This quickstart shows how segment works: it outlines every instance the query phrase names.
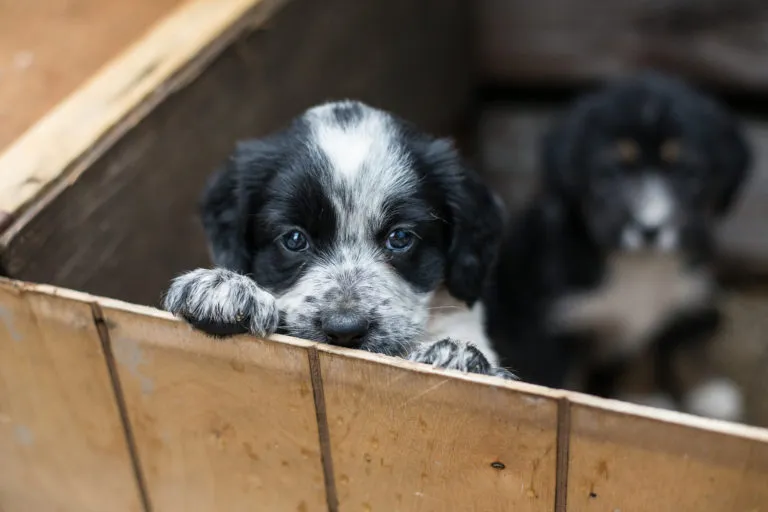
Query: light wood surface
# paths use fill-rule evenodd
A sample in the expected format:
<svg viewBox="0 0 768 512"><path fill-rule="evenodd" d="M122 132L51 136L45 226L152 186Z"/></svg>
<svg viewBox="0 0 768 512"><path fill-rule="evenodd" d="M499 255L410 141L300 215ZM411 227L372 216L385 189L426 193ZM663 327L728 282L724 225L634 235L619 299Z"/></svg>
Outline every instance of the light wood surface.
<svg viewBox="0 0 768 512"><path fill-rule="evenodd" d="M74 180L79 170L71 168L87 151L91 160L99 150L93 147L130 113L134 112L133 124L171 91L162 89L160 85L190 60L204 58L206 53L215 50L209 47L222 32L232 28L248 10L259 4L275 3L280 0L195 0L183 4L145 36L129 47L120 57L113 60L57 106L49 105L50 111L0 156L0 211L14 215L66 172L75 173L68 177ZM139 106L144 106L144 113L135 112Z"/></svg>
<svg viewBox="0 0 768 512"><path fill-rule="evenodd" d="M338 511L554 510L555 489L567 491L557 510L634 511L763 512L768 504L768 430L480 376L441 371L402 360L281 337L266 341L245 337L223 342L201 336L165 312L59 288L0 282L0 456L13 464L0 464L0 504L2 510L141 511L136 474L145 482L152 510L325 510ZM139 471L132 471L126 436L135 442ZM115 395L127 410L122 430ZM114 363L117 386L110 385L108 360ZM325 492L330 484L339 506ZM102 353L98 325L107 350Z"/></svg>
<svg viewBox="0 0 768 512"><path fill-rule="evenodd" d="M668 512L693 511L704 512L748 511L753 512L768 512L768 444L705 430L656 421L583 405L574 405L571 412L570 458L567 511L577 511Z"/></svg>
<svg viewBox="0 0 768 512"><path fill-rule="evenodd" d="M448 510L517 511L552 511L554 504L556 446L556 403L553 399L454 379L446 375L405 371L392 365L340 355L321 346L320 358L336 484L340 511L444 511Z"/></svg>
<svg viewBox="0 0 768 512"><path fill-rule="evenodd" d="M94 326L90 308L87 303L29 291L5 284L0 289L0 509L4 512L52 511L91 512L139 512L142 508L129 454L99 336Z"/></svg>
<svg viewBox="0 0 768 512"><path fill-rule="evenodd" d="M306 348L309 344L298 341L274 342L247 339L216 341L194 332L187 325L158 316L142 315L105 306L102 310L109 329L109 336L150 500L155 511L182 510L186 512L284 510L308 512L326 510L326 504L316 421Z"/></svg>
<svg viewBox="0 0 768 512"><path fill-rule="evenodd" d="M0 4L0 151L11 143L106 63L143 34L149 27L184 0L133 0L129 1L75 0L2 0ZM81 120L71 119L75 124Z"/></svg>

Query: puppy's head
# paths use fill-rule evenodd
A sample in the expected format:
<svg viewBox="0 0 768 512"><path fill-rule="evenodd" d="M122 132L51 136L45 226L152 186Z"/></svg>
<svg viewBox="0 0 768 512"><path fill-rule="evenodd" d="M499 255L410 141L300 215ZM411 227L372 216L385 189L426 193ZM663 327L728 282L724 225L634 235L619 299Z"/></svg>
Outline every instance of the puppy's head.
<svg viewBox="0 0 768 512"><path fill-rule="evenodd" d="M745 177L750 158L746 143L735 120L724 108L678 81L655 74L646 74L608 87L577 102L559 125L546 137L544 147L545 185L551 192L572 203L583 216L587 228L598 243L607 249L637 250L642 249L668 250L689 249L707 237L711 223L729 210Z"/></svg>
<svg viewBox="0 0 768 512"><path fill-rule="evenodd" d="M224 169L214 176L205 194L202 207L204 222L215 264L249 275L276 296L288 335L397 355L422 334L428 315L428 303L434 290L443 283L455 297L471 304L479 295L501 226L500 212L491 195L475 174L464 168L450 143L427 136L392 115L357 102L329 103L309 110L283 131L273 136L240 144Z"/></svg>

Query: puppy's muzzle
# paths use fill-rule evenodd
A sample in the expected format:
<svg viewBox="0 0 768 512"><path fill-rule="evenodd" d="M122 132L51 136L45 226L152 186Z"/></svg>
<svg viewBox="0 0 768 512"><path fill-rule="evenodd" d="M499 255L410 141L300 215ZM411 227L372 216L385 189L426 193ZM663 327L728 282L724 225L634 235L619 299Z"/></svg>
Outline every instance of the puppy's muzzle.
<svg viewBox="0 0 768 512"><path fill-rule="evenodd" d="M362 313L351 310L333 310L322 313L320 317L320 328L327 338L328 343L335 345L353 348L359 348L362 344L366 335L369 331L370 327L370 320Z"/></svg>

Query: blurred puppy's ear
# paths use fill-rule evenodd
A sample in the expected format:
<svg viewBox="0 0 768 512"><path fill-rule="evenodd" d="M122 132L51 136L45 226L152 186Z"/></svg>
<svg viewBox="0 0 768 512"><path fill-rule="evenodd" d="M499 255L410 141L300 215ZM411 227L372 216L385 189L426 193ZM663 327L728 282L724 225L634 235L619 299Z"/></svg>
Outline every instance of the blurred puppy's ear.
<svg viewBox="0 0 768 512"><path fill-rule="evenodd" d="M591 117L592 107L598 96L593 94L578 101L563 118L559 119L545 134L540 144L541 177L543 189L550 196L557 197L569 201L578 200L580 183L579 179L580 153Z"/></svg>
<svg viewBox="0 0 768 512"><path fill-rule="evenodd" d="M720 121L715 128L718 132L712 148L715 154L715 159L718 173L722 176L720 191L715 204L715 214L721 216L728 213L737 199L744 184L747 180L752 158L751 152L741 127L735 117L723 112Z"/></svg>

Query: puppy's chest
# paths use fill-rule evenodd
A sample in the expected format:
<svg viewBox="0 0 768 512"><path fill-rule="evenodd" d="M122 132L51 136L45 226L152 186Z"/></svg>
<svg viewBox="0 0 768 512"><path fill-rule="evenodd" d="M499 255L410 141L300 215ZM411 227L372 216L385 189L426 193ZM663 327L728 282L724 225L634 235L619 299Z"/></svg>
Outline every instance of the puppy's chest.
<svg viewBox="0 0 768 512"><path fill-rule="evenodd" d="M575 331L588 332L596 336L597 347L602 355L631 354L643 349L666 323L677 314L703 307L711 300L713 288L711 279L705 271L685 269L679 257L671 255L652 255L633 254L617 256L609 260L604 278L596 288L586 291L567 295L557 301L552 311L551 324L556 331Z"/></svg>

